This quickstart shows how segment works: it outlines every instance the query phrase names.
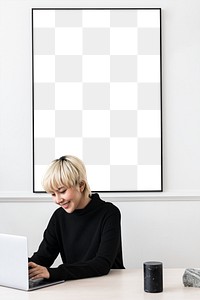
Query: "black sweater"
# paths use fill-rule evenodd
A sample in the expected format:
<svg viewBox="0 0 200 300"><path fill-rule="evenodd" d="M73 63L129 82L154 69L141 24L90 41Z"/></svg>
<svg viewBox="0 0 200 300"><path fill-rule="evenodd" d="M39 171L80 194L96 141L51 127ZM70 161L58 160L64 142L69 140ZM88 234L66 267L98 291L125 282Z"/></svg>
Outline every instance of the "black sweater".
<svg viewBox="0 0 200 300"><path fill-rule="evenodd" d="M47 267L50 274L50 279L55 280L63 280L78 279L106 275L112 269L124 269L123 265L121 239L120 212L118 208L111 203L101 200L98 194L93 194L90 203L83 209L76 210L69 215L63 208L59 208L54 212L44 233L43 241L41 243L38 250L29 260L41 265ZM55 269L50 267L60 252L63 263Z"/></svg>

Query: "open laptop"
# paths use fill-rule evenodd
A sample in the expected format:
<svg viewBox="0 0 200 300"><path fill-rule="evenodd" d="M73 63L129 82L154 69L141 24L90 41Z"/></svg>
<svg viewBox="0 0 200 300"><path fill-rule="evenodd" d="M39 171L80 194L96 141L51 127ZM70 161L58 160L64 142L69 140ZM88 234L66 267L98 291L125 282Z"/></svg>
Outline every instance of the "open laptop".
<svg viewBox="0 0 200 300"><path fill-rule="evenodd" d="M28 269L28 253L27 238L23 236L10 235L6 234L0 234L0 285L3 286L29 291L49 286L64 282L65 281L57 281L55 282L43 279L39 280L29 280Z"/></svg>

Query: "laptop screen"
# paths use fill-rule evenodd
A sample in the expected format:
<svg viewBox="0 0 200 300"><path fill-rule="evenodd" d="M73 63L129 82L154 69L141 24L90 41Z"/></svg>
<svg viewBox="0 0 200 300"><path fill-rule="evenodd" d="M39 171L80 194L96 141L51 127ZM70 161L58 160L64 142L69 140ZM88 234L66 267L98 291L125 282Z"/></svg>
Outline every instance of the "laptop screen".
<svg viewBox="0 0 200 300"><path fill-rule="evenodd" d="M21 289L28 290L29 286L28 273L28 259L27 242L27 238L23 236L10 235L6 234L0 234L0 285Z"/></svg>

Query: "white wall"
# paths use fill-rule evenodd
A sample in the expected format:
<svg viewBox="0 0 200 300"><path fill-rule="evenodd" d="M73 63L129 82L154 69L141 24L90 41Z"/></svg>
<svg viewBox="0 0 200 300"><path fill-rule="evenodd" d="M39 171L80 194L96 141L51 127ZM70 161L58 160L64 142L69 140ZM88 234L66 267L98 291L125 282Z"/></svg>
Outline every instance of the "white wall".
<svg viewBox="0 0 200 300"><path fill-rule="evenodd" d="M199 201L159 201L155 202L147 201L139 201L137 202L114 202L120 208L122 215L123 243L124 260L126 268L133 267L141 268L143 262L149 260L159 260L163 262L166 267L180 267L184 268L191 267L199 267L200 263L200 247L199 230L200 226L199 209ZM37 248L50 216L55 208L54 204L50 202L22 203L0 203L0 232L23 235L27 236L29 240L29 250L30 256Z"/></svg>
<svg viewBox="0 0 200 300"><path fill-rule="evenodd" d="M32 114L31 91L31 7L99 7L162 7L163 73L163 136L164 192L155 194L140 194L102 195L107 200L113 201L122 211L123 238L125 263L127 267L140 267L144 260L155 259L162 260L167 267L198 267L200 260L200 241L199 237L200 219L198 213L200 209L200 188L199 179L200 161L199 157L200 149L200 86L199 82L200 74L200 42L199 38L200 22L199 14L200 8L200 0L115 0L92 0L88 1L80 0L67 1L57 0L50 1L42 0L0 0L0 148L0 232L5 232L28 235L29 239L29 246L30 252L34 251L41 238L43 230L51 214L55 207L46 196L32 194Z"/></svg>

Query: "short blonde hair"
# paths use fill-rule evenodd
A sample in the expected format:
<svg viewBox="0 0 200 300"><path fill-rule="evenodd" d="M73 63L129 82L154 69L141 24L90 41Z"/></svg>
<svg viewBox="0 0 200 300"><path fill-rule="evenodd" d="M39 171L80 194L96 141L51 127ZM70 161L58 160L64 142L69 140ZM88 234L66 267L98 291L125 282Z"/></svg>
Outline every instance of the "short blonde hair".
<svg viewBox="0 0 200 300"><path fill-rule="evenodd" d="M44 189L47 193L52 193L52 192L57 190L61 187L63 187L63 186L68 188L76 186L81 183L85 183L84 195L85 194L91 195L91 191L89 185L87 181L87 177L86 170L84 163L78 158L74 156L70 155L66 155L54 160L49 167L46 172L44 176L42 184Z"/></svg>

